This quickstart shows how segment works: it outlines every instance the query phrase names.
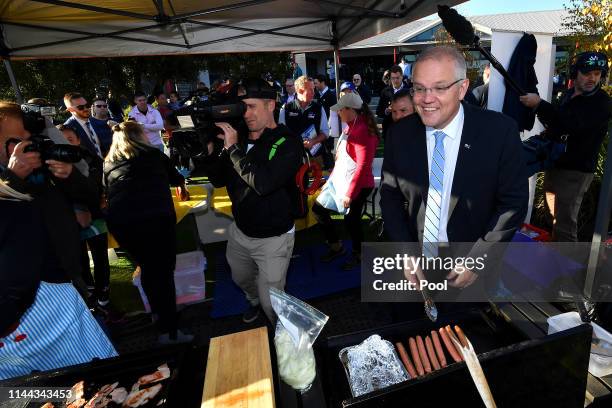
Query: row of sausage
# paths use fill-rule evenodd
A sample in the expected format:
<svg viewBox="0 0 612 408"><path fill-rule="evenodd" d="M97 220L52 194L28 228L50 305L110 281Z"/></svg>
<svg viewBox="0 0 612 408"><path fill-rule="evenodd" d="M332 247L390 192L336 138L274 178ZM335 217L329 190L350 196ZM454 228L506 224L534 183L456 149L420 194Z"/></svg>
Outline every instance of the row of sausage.
<svg viewBox="0 0 612 408"><path fill-rule="evenodd" d="M450 326L442 327L438 331L432 330L430 336L425 336L424 341L422 336L411 337L408 339L409 353L401 342L395 343L397 351L406 369L412 378L420 377L426 374L447 366L447 361L444 349L454 362L461 362L463 359L461 351L456 348L451 339L452 337L459 342L463 347L467 347L467 339L460 327L455 325L454 332Z"/></svg>

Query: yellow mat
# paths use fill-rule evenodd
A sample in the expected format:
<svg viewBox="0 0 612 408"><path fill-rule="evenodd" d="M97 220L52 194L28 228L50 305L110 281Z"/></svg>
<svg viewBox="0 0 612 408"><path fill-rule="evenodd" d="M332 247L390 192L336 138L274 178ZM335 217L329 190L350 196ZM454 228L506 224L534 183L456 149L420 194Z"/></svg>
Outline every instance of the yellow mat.
<svg viewBox="0 0 612 408"><path fill-rule="evenodd" d="M214 190L212 202L212 208L216 211L224 214L232 218L232 205L229 196L225 187L215 188ZM317 223L312 212L312 206L319 192L316 192L315 194L308 196L308 206L309 210L307 215L305 218L297 219L295 222L296 230L300 230L308 228L316 224Z"/></svg>

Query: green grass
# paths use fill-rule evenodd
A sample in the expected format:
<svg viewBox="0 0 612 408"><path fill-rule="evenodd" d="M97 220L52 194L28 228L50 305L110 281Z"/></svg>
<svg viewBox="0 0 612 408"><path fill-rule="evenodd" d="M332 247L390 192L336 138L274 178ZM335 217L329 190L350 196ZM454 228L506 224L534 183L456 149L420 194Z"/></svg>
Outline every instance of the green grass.
<svg viewBox="0 0 612 408"><path fill-rule="evenodd" d="M138 290L132 283L132 275L135 268L124 252L118 251L118 260L111 263L111 301L114 307L125 313L143 311L144 309ZM206 298L214 298L216 267L219 255L225 257L225 241L203 245L203 249L207 262L207 268L205 272L206 286ZM302 248L307 246L316 245L324 242L323 234L317 226L296 232L295 248ZM181 228L182 221L179 225L177 236L178 241L188 242L193 239L193 232L188 228ZM369 227L369 219L364 217L362 223L365 241L376 241L375 232ZM341 215L332 216L337 231L342 239L349 239L343 225L343 219Z"/></svg>

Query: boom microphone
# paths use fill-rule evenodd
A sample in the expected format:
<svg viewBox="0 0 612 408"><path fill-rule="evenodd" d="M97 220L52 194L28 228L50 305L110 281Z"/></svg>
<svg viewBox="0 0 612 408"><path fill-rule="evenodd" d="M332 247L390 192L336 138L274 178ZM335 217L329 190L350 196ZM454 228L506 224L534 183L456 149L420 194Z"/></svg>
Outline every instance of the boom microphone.
<svg viewBox="0 0 612 408"><path fill-rule="evenodd" d="M507 83L514 91L520 95L526 95L526 92L518 85L501 64L494 56L480 45L480 39L475 33L472 24L464 17L459 14L456 10L444 5L438 5L438 14L446 31L450 34L457 43L466 46L472 46L479 50L497 71L503 76Z"/></svg>
<svg viewBox="0 0 612 408"><path fill-rule="evenodd" d="M472 45L478 42L478 38L475 34L472 24L464 17L459 14L456 10L444 5L438 5L438 14L442 22L444 27L453 38L457 42L462 45Z"/></svg>

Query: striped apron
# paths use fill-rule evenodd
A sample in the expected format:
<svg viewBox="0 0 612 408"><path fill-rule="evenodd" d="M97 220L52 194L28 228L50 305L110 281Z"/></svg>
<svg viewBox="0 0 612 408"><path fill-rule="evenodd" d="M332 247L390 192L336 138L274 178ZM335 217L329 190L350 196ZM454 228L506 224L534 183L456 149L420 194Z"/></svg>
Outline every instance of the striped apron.
<svg viewBox="0 0 612 408"><path fill-rule="evenodd" d="M23 315L17 328L14 332L0 340L0 380L29 374L34 370L44 371L89 362L94 358L104 359L117 356L115 349L94 318L81 297L71 283L60 284L41 282L33 304Z"/></svg>

